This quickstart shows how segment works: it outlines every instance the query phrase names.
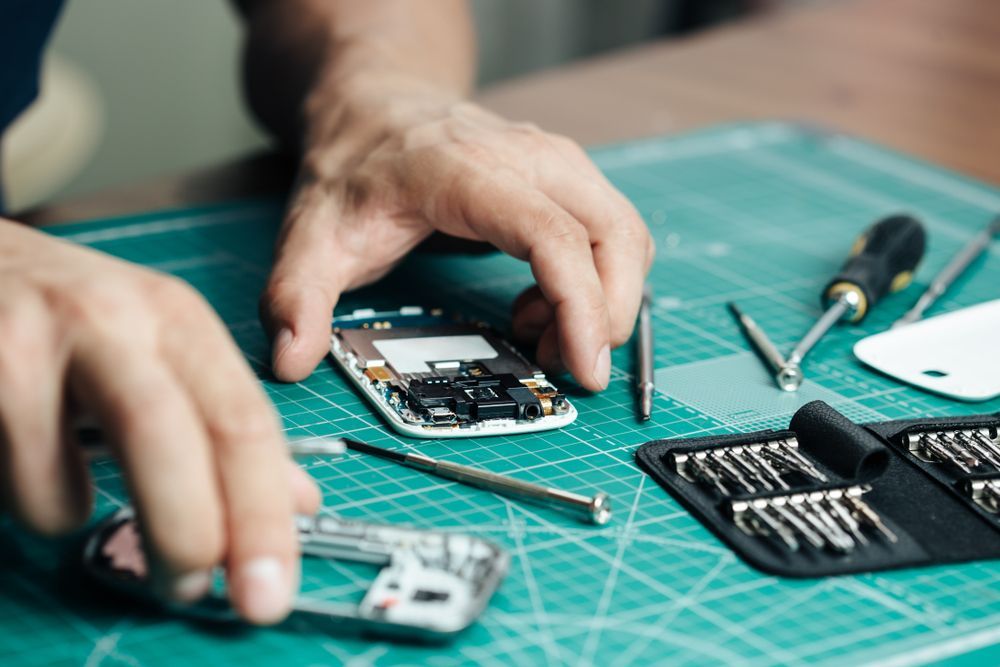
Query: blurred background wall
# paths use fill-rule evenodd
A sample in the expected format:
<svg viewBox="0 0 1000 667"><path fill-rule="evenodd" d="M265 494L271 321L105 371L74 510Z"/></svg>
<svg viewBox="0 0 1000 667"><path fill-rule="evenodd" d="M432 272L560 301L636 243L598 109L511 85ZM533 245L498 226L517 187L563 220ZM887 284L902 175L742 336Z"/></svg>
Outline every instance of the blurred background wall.
<svg viewBox="0 0 1000 667"><path fill-rule="evenodd" d="M240 23L225 0L69 0L50 48L42 98L14 127L4 143L4 170L11 209L17 210L45 200L131 182L231 159L268 143L242 105L239 84ZM665 34L693 30L737 15L762 0L472 0L480 43L480 84L486 83Z"/></svg>

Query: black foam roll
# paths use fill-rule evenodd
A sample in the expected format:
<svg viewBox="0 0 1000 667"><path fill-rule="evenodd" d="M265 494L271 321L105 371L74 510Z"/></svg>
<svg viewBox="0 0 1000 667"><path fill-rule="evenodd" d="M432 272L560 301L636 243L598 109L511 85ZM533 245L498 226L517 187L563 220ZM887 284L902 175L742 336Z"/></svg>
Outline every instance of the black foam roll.
<svg viewBox="0 0 1000 667"><path fill-rule="evenodd" d="M813 401L800 408L793 417L790 423L791 430L795 432L801 449L807 455L821 462L843 478L856 482L866 482L876 478L884 473L889 463L889 454L885 446L869 431L853 422L823 401Z"/></svg>

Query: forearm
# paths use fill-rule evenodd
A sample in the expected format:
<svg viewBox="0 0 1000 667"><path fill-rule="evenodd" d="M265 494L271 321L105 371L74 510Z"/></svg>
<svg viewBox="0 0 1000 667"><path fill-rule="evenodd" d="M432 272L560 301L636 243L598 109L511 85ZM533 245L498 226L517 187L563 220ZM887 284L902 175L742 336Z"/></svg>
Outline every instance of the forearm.
<svg viewBox="0 0 1000 667"><path fill-rule="evenodd" d="M244 64L245 87L251 108L268 129L291 146L300 147L316 122L328 123L338 115L330 110L348 97L395 87L402 92L423 87L460 97L469 92L475 69L474 36L465 0L437 0L428 3L411 0L235 0L246 18L248 33Z"/></svg>

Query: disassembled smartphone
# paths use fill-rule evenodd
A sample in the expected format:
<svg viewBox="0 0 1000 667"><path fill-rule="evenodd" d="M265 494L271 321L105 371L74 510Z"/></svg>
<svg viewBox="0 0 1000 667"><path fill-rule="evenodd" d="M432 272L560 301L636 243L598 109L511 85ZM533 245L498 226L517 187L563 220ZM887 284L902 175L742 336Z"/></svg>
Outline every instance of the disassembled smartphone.
<svg viewBox="0 0 1000 667"><path fill-rule="evenodd" d="M509 568L509 554L490 542L467 535L348 521L328 516L298 518L298 530L303 556L308 556L383 565L359 604L342 603L299 596L293 604L293 613L335 622L342 629L385 636L430 641L446 641L469 626L481 615ZM98 583L135 598L161 605L176 613L203 620L238 621L227 600L221 572L215 577L217 584L203 600L190 605L173 604L156 596L149 581L147 563L132 508L123 508L98 523L84 544L83 563L85 572Z"/></svg>
<svg viewBox="0 0 1000 667"><path fill-rule="evenodd" d="M447 316L437 309L426 311L420 307L405 307L395 311L356 310L349 315L337 316L332 320L331 357L396 430L405 435L426 438L466 437L534 432L567 426L578 416L575 408L546 378L540 369L527 361L509 342L487 324Z"/></svg>

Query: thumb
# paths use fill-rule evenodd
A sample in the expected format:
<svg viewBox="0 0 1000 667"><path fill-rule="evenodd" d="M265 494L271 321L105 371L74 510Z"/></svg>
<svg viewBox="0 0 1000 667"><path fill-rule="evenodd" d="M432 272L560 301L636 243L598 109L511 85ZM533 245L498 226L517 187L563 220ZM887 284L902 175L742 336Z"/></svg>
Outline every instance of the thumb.
<svg viewBox="0 0 1000 667"><path fill-rule="evenodd" d="M277 277L273 274L261 299L261 316L271 338L271 360L273 372L277 379L286 382L295 382L305 379L316 367L326 354L329 348L331 318L336 299L328 290L318 285L298 280Z"/></svg>
<svg viewBox="0 0 1000 667"><path fill-rule="evenodd" d="M338 264L333 241L333 220L301 217L295 220L288 220L278 243L275 263L260 301L260 316L272 343L271 358L273 374L281 381L294 382L304 379L313 371L329 350L332 313L344 285L336 268Z"/></svg>

